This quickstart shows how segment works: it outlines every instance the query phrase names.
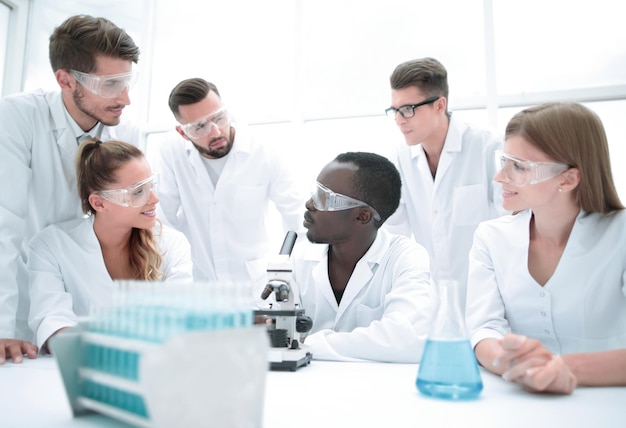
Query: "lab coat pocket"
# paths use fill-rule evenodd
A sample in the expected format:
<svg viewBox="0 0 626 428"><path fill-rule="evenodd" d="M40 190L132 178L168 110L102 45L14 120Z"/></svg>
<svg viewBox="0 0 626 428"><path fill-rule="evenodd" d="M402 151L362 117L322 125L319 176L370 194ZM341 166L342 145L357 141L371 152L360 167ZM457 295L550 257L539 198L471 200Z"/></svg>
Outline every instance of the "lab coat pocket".
<svg viewBox="0 0 626 428"><path fill-rule="evenodd" d="M480 222L487 219L489 214L487 189L484 184L477 184L454 188L452 212L452 220L454 225L459 226L470 226L475 225Z"/></svg>
<svg viewBox="0 0 626 428"><path fill-rule="evenodd" d="M363 304L359 304L356 309L357 319L357 327L366 327L370 325L372 321L381 319L384 312L384 305L380 305L374 308L369 307Z"/></svg>
<svg viewBox="0 0 626 428"><path fill-rule="evenodd" d="M241 219L246 219L261 218L265 207L267 196L267 190L265 185L257 185L253 186L247 185L239 185L236 186L232 195L233 201L231 206L233 207L232 214L234 218Z"/></svg>

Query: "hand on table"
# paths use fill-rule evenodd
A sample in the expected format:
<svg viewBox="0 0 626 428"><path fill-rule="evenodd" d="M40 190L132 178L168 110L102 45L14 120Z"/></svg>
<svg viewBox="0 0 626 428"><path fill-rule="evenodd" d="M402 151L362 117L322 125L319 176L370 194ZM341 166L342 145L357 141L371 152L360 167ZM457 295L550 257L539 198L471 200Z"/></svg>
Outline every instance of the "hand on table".
<svg viewBox="0 0 626 428"><path fill-rule="evenodd" d="M33 359L37 357L38 349L35 345L29 342L16 339L0 339L0 365L4 364L7 358L11 358L14 363L21 363L25 354L30 358Z"/></svg>
<svg viewBox="0 0 626 428"><path fill-rule="evenodd" d="M498 341L502 348L502 352L493 362L494 366L499 366L508 368L502 375L505 380L517 382L526 389L533 392L548 392L566 394L571 394L577 385L577 380L561 357L550 352L537 340L514 334L509 334Z"/></svg>

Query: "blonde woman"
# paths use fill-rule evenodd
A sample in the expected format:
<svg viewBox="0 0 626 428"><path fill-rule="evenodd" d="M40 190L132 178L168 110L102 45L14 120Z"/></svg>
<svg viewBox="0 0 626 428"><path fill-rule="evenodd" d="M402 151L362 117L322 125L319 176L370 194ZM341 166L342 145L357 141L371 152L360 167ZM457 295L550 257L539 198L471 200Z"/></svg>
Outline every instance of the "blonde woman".
<svg viewBox="0 0 626 428"><path fill-rule="evenodd" d="M88 315L91 307L107 301L111 296L115 280L141 280L156 281L171 280L192 281L192 267L189 244L184 235L160 223L156 217L156 206L159 200L155 192L157 180L142 152L130 144L117 141L102 142L98 140L88 140L80 145L76 158L77 186L85 218L52 225L39 232L30 243L28 257L30 308L29 324L36 336L36 345L45 350L48 338L65 328L75 325L78 317Z"/></svg>

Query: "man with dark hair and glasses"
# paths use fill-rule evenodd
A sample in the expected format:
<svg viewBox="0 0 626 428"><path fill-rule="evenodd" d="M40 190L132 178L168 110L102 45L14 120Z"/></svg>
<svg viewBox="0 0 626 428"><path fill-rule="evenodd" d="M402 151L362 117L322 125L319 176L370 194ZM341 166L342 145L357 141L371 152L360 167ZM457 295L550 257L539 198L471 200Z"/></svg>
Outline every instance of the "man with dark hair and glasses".
<svg viewBox="0 0 626 428"><path fill-rule="evenodd" d="M155 146L155 153L152 159L154 169L159 175L159 218L185 234L190 242L194 267L194 279L200 281L242 281L253 286L257 297L265 286L268 257L274 254L268 229L269 209L274 206L282 218L284 230L301 230L301 211L306 199L306 187L298 185L292 165L284 154L253 138L248 127L234 120L232 112L224 103L216 85L201 78L189 78L178 83L171 91L168 103L176 122L175 131L168 132Z"/></svg>
<svg viewBox="0 0 626 428"><path fill-rule="evenodd" d="M411 236L428 250L432 260L431 269L435 279L452 279L458 281L464 297L467 279L469 251L471 247L474 231L479 222L505 214L501 207L501 194L492 178L496 172L493 163L494 153L502 147L502 139L485 130L478 129L460 121L448 109L448 92L447 71L440 62L432 58L423 58L408 61L397 65L390 78L391 88L391 106L386 109L386 114L393 119L405 138L405 142L397 145L396 160L403 182L402 202L396 213L386 224L391 231Z"/></svg>
<svg viewBox="0 0 626 428"><path fill-rule="evenodd" d="M377 154L362 152L347 152L339 155L322 169L313 186L311 197L305 204L304 224L309 242L303 241L295 245L293 253L293 279L300 291L300 301L308 316L313 319L313 327L303 342L311 349L314 359L348 361L363 360L414 363L419 362L427 332L427 327L431 309L429 256L423 247L405 236L394 235L380 228L400 204L401 186L400 175L391 161Z"/></svg>
<svg viewBox="0 0 626 428"><path fill-rule="evenodd" d="M139 132L135 127L126 126L116 129L123 111L130 102L128 91L135 79L133 64L138 62L139 50L130 36L109 20L78 14L69 18L56 28L49 39L49 60L61 91L45 92L41 90L9 96L0 100L0 181L3 187L0 193L0 232L3 244L0 249L0 365L8 358L21 363L24 353L33 358L38 350L31 343L34 334L28 329L28 305L27 244L34 235L48 225L82 217L81 203L76 191L75 159L79 143L93 136L104 140L123 140L138 145Z"/></svg>

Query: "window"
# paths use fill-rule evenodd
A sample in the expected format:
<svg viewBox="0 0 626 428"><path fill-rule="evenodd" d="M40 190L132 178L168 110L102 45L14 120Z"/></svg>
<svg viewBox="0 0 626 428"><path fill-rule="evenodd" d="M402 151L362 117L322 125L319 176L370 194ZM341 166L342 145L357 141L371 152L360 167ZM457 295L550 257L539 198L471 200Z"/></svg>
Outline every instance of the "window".
<svg viewBox="0 0 626 428"><path fill-rule="evenodd" d="M8 36L9 32L10 16L11 10L9 6L2 2L0 2L0 94L4 93L3 92L3 85L5 73L5 64L8 53Z"/></svg>

